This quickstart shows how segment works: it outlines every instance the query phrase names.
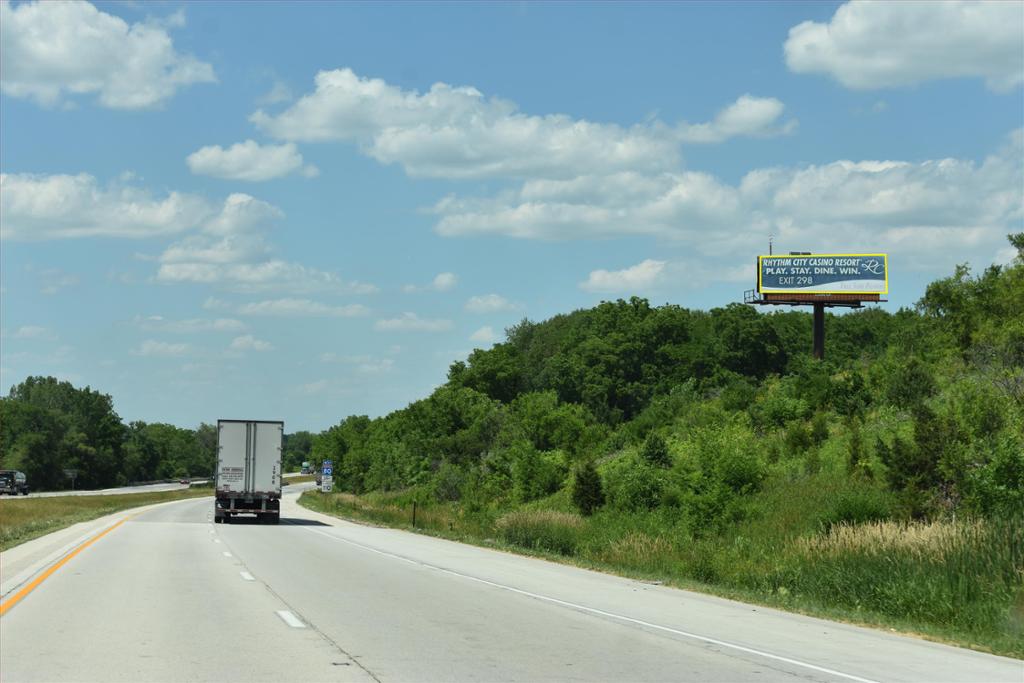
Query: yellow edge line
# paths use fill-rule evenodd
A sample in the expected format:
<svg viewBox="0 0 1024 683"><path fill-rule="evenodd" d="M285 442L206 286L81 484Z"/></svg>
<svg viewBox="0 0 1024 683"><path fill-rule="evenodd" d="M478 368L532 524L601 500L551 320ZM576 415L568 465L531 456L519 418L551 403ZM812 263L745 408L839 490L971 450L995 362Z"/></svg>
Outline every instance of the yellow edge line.
<svg viewBox="0 0 1024 683"><path fill-rule="evenodd" d="M0 604L0 617L8 611L80 552L127 521L131 517L125 517L110 527L84 542L48 568L10 598Z"/></svg>

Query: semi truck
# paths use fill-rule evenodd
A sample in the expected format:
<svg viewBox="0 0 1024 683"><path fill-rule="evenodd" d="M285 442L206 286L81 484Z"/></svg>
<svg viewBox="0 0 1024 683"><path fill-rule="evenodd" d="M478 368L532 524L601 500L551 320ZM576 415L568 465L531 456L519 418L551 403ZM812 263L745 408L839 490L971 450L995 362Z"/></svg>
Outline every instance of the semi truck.
<svg viewBox="0 0 1024 683"><path fill-rule="evenodd" d="M215 480L215 501L214 518L217 523L229 523L234 516L240 514L253 514L263 523L279 524L280 508L283 431L284 421L234 420L218 420L218 453Z"/></svg>
<svg viewBox="0 0 1024 683"><path fill-rule="evenodd" d="M26 475L22 472L14 470L0 470L0 494L19 495L29 495L29 488Z"/></svg>

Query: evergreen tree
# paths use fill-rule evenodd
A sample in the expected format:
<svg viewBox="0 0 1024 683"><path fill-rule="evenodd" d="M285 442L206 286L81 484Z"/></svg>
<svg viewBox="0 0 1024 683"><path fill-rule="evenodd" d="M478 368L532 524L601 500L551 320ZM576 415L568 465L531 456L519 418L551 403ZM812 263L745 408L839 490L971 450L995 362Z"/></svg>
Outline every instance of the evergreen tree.
<svg viewBox="0 0 1024 683"><path fill-rule="evenodd" d="M592 461L587 460L575 470L572 491L572 501L583 515L589 516L605 503L605 498L601 478Z"/></svg>

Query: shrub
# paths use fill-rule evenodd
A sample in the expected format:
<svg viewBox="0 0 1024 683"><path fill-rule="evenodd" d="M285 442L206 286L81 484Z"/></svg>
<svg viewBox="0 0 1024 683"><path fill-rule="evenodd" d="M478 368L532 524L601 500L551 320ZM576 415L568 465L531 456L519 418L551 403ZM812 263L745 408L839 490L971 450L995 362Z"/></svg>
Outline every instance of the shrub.
<svg viewBox="0 0 1024 683"><path fill-rule="evenodd" d="M540 498L555 492L562 486L566 473L565 458L563 453L559 451L538 452L528 443L520 443L512 446L512 467L513 489L515 498L521 502L526 502Z"/></svg>
<svg viewBox="0 0 1024 683"><path fill-rule="evenodd" d="M575 554L579 536L585 528L585 522L581 516L575 514L546 510L520 510L508 513L497 520L495 526L498 536L509 543L530 549L553 552L569 556Z"/></svg>
<svg viewBox="0 0 1024 683"><path fill-rule="evenodd" d="M890 500L883 492L876 489L856 489L840 493L831 507L821 520L822 528L829 529L840 524L850 525L881 521L889 518L891 514L891 505Z"/></svg>
<svg viewBox="0 0 1024 683"><path fill-rule="evenodd" d="M798 454L807 450L812 444L812 436L805 427L802 421L796 420L787 425L784 439L786 447L791 454Z"/></svg>
<svg viewBox="0 0 1024 683"><path fill-rule="evenodd" d="M616 509L628 511L641 511L653 509L659 505L666 483L667 472L661 468L653 467L643 459L633 456L617 459L608 470L606 478L608 501Z"/></svg>
<svg viewBox="0 0 1024 683"><path fill-rule="evenodd" d="M811 439L814 445L820 445L829 439L829 431L828 418L825 413L817 412L812 420L811 427Z"/></svg>
<svg viewBox="0 0 1024 683"><path fill-rule="evenodd" d="M601 479L599 474L591 461L586 461L575 470L572 492L572 501L584 516L590 516L598 508L605 503L605 499Z"/></svg>
<svg viewBox="0 0 1024 683"><path fill-rule="evenodd" d="M434 497L439 501L454 501L459 500L464 482L465 474L460 468L451 463L445 462L440 466L433 479L432 485Z"/></svg>
<svg viewBox="0 0 1024 683"><path fill-rule="evenodd" d="M671 467L671 459L666 442L659 434L651 432L645 441L641 450L641 454L646 461L653 466L658 467Z"/></svg>

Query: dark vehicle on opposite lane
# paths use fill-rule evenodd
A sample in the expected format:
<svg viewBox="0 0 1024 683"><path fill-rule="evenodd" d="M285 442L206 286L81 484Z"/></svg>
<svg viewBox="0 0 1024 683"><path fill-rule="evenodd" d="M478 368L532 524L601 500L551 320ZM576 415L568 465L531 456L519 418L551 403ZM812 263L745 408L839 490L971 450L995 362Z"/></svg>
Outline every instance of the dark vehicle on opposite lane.
<svg viewBox="0 0 1024 683"><path fill-rule="evenodd" d="M20 471L12 470L0 470L0 494L19 495L29 495L29 488L26 475Z"/></svg>

